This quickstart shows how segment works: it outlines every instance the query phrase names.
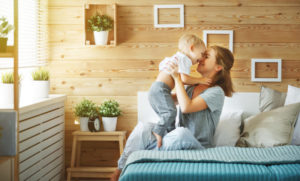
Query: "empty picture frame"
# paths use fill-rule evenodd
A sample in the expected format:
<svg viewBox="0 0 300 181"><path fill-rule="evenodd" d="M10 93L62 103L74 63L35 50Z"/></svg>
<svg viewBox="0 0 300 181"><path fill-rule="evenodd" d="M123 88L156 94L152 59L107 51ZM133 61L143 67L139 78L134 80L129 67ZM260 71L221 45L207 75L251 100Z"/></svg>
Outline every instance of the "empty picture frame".
<svg viewBox="0 0 300 181"><path fill-rule="evenodd" d="M229 36L229 48L231 51L232 53L233 51L233 30L203 30L203 40L206 46L207 46L207 35L210 34L228 34Z"/></svg>
<svg viewBox="0 0 300 181"><path fill-rule="evenodd" d="M157 28L179 28L184 27L184 6L183 4L180 4L176 5L154 5L154 27ZM180 11L180 23L178 24L159 24L158 21L159 23L158 19L159 21L158 13L158 9L162 9L163 8L167 8L171 9L169 8L177 9L177 7Z"/></svg>
<svg viewBox="0 0 300 181"><path fill-rule="evenodd" d="M251 59L251 81L254 82L281 82L281 75L282 67L282 63L281 59ZM255 67L256 63L277 63L277 77L275 78L256 78L256 74L255 69L256 69Z"/></svg>

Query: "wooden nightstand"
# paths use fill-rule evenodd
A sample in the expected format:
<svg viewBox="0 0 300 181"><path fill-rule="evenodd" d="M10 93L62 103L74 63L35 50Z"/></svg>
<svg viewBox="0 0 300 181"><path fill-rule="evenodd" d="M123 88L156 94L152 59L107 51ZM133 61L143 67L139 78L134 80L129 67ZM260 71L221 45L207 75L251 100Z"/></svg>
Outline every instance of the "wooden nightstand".
<svg viewBox="0 0 300 181"><path fill-rule="evenodd" d="M101 178L109 178L114 170L115 172L116 167L80 167L79 162L80 158L81 146L81 141L117 141L119 142L120 154L121 155L123 151L124 145L126 142L126 131L103 132L88 132L77 131L73 132L73 140L71 158L71 167L67 169L68 174L67 179L69 181L71 180L71 177L80 177ZM75 164L76 162L76 166L75 168Z"/></svg>

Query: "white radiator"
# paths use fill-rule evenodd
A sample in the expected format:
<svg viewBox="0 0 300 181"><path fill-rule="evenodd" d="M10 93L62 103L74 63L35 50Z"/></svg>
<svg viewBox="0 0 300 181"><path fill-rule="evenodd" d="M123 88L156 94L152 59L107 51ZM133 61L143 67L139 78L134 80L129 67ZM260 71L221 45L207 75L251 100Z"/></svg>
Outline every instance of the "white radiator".
<svg viewBox="0 0 300 181"><path fill-rule="evenodd" d="M64 172L64 102L62 101L47 105L25 112L21 112L19 116L19 180L23 181L24 180L63 180Z"/></svg>

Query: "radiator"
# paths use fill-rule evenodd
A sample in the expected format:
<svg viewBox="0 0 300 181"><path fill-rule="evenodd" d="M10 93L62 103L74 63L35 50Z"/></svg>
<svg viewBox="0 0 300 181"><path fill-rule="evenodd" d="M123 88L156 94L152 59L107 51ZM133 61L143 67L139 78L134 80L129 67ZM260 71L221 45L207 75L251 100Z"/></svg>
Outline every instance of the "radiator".
<svg viewBox="0 0 300 181"><path fill-rule="evenodd" d="M64 180L64 102L63 101L39 107L32 110L20 112L19 117L19 161L18 159L19 167L19 180L23 181L24 180Z"/></svg>

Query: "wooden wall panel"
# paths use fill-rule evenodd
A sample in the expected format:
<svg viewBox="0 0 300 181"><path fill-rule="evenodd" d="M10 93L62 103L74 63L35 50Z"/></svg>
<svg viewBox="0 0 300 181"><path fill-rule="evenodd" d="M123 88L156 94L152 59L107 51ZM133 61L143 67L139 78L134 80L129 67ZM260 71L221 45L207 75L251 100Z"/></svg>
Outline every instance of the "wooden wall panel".
<svg viewBox="0 0 300 181"><path fill-rule="evenodd" d="M202 30L234 30L234 49L235 63L232 69L232 74L234 85L236 91L258 92L262 84L281 91L286 91L288 84L300 87L300 0L274 0L276 1L262 0L208 0L156 0L150 1L144 0L49 0L49 50L50 54L49 67L51 75L51 93L63 93L68 95L65 111L66 119L66 155L65 159L67 168L70 162L72 131L79 129L79 125L74 124L75 117L72 108L85 97L94 101L99 105L105 98L114 98L119 102L124 114L118 119L117 130L127 130L129 134L137 123L137 91L147 91L157 75L159 62L166 56L170 56L176 52L178 38L184 33L194 33L202 37ZM118 27L118 46L113 48L105 48L84 46L83 2L102 3L118 3ZM83 143L82 164L115 166L118 158L118 143ZM257 83L251 82L251 58L282 58L282 83ZM153 28L153 4L185 4L185 28ZM226 38L219 36L211 36L209 40L209 45L217 44L227 46ZM275 69L265 64L259 67L264 70L264 74L274 74ZM195 65L192 69L192 75L197 75ZM168 16L172 19L172 14Z"/></svg>
<svg viewBox="0 0 300 181"><path fill-rule="evenodd" d="M184 29L157 29L150 25L121 25L119 26L122 31L119 31L119 42L154 42L158 40L158 39L162 42L174 42L176 43L178 39L183 32L195 33L202 37L202 30L218 30L227 29L234 30L235 43L239 43L276 42L276 43L283 42L285 43L290 42L300 42L300 37L296 35L300 32L300 25L258 25L254 24L240 25L204 25L186 25Z"/></svg>
<svg viewBox="0 0 300 181"><path fill-rule="evenodd" d="M81 60L65 61L53 60L51 63L50 69L55 68L55 74L50 77L61 78L92 78L106 77L109 78L136 78L149 79L153 80L156 76L158 72L157 68L161 60L154 60L138 59L124 60L120 61L117 59L98 59L100 60L94 59L96 60L85 60L84 62ZM101 66L101 69L97 68Z"/></svg>
<svg viewBox="0 0 300 181"><path fill-rule="evenodd" d="M184 29L172 29L154 28L153 25L120 25L118 29L122 29L122 31L118 31L118 42L123 43L152 42L156 43L158 39L159 41L165 43L177 43L177 41L183 32L194 33L202 37L202 30L215 30L230 29L235 31L234 37L235 39L235 43L264 43L262 42L291 43L300 42L300 36L298 36L300 29L300 25L258 25L254 24L252 25L186 25ZM50 39L51 43L59 43L64 45L83 42L83 36L84 30L82 25L65 25L62 24L58 25L49 25L50 33Z"/></svg>
<svg viewBox="0 0 300 181"><path fill-rule="evenodd" d="M131 0L75 0L77 1L71 0L52 0L48 2L50 7L54 6L65 7L80 6L83 2L87 2L91 3L95 2L100 3L109 3L114 2L120 4L118 5L142 6L140 5L146 6L150 6L156 4L171 4L169 3L178 4L183 3L187 5L194 6L226 6L224 7L231 6L274 6L272 7L277 6L283 7L290 6L300 6L300 2L297 0L274 0L270 1L266 0L229 0L223 1L225 0L209 0L211 1L203 0L171 0L173 1L167 0L151 0L153 1L145 0L135 0L137 1Z"/></svg>
<svg viewBox="0 0 300 181"><path fill-rule="evenodd" d="M120 44L115 48L84 47L83 45L69 44L71 45L57 44L53 44L49 46L51 51L50 58L52 59L64 61L65 60L71 61L75 59L76 60L99 59L117 59L121 60L128 59L163 59L164 57L172 55L177 49L177 43L160 43L124 43ZM273 57L291 60L299 60L300 43L234 43L234 54L236 59L248 59L252 57L256 57L265 58ZM222 43L218 44L222 46Z"/></svg>
<svg viewBox="0 0 300 181"><path fill-rule="evenodd" d="M299 7L198 7L185 5L185 24L300 24L300 11ZM118 20L120 25L127 24L153 24L153 7L151 6L141 7L125 6L118 9ZM169 16L175 19L177 14L173 14Z"/></svg>

